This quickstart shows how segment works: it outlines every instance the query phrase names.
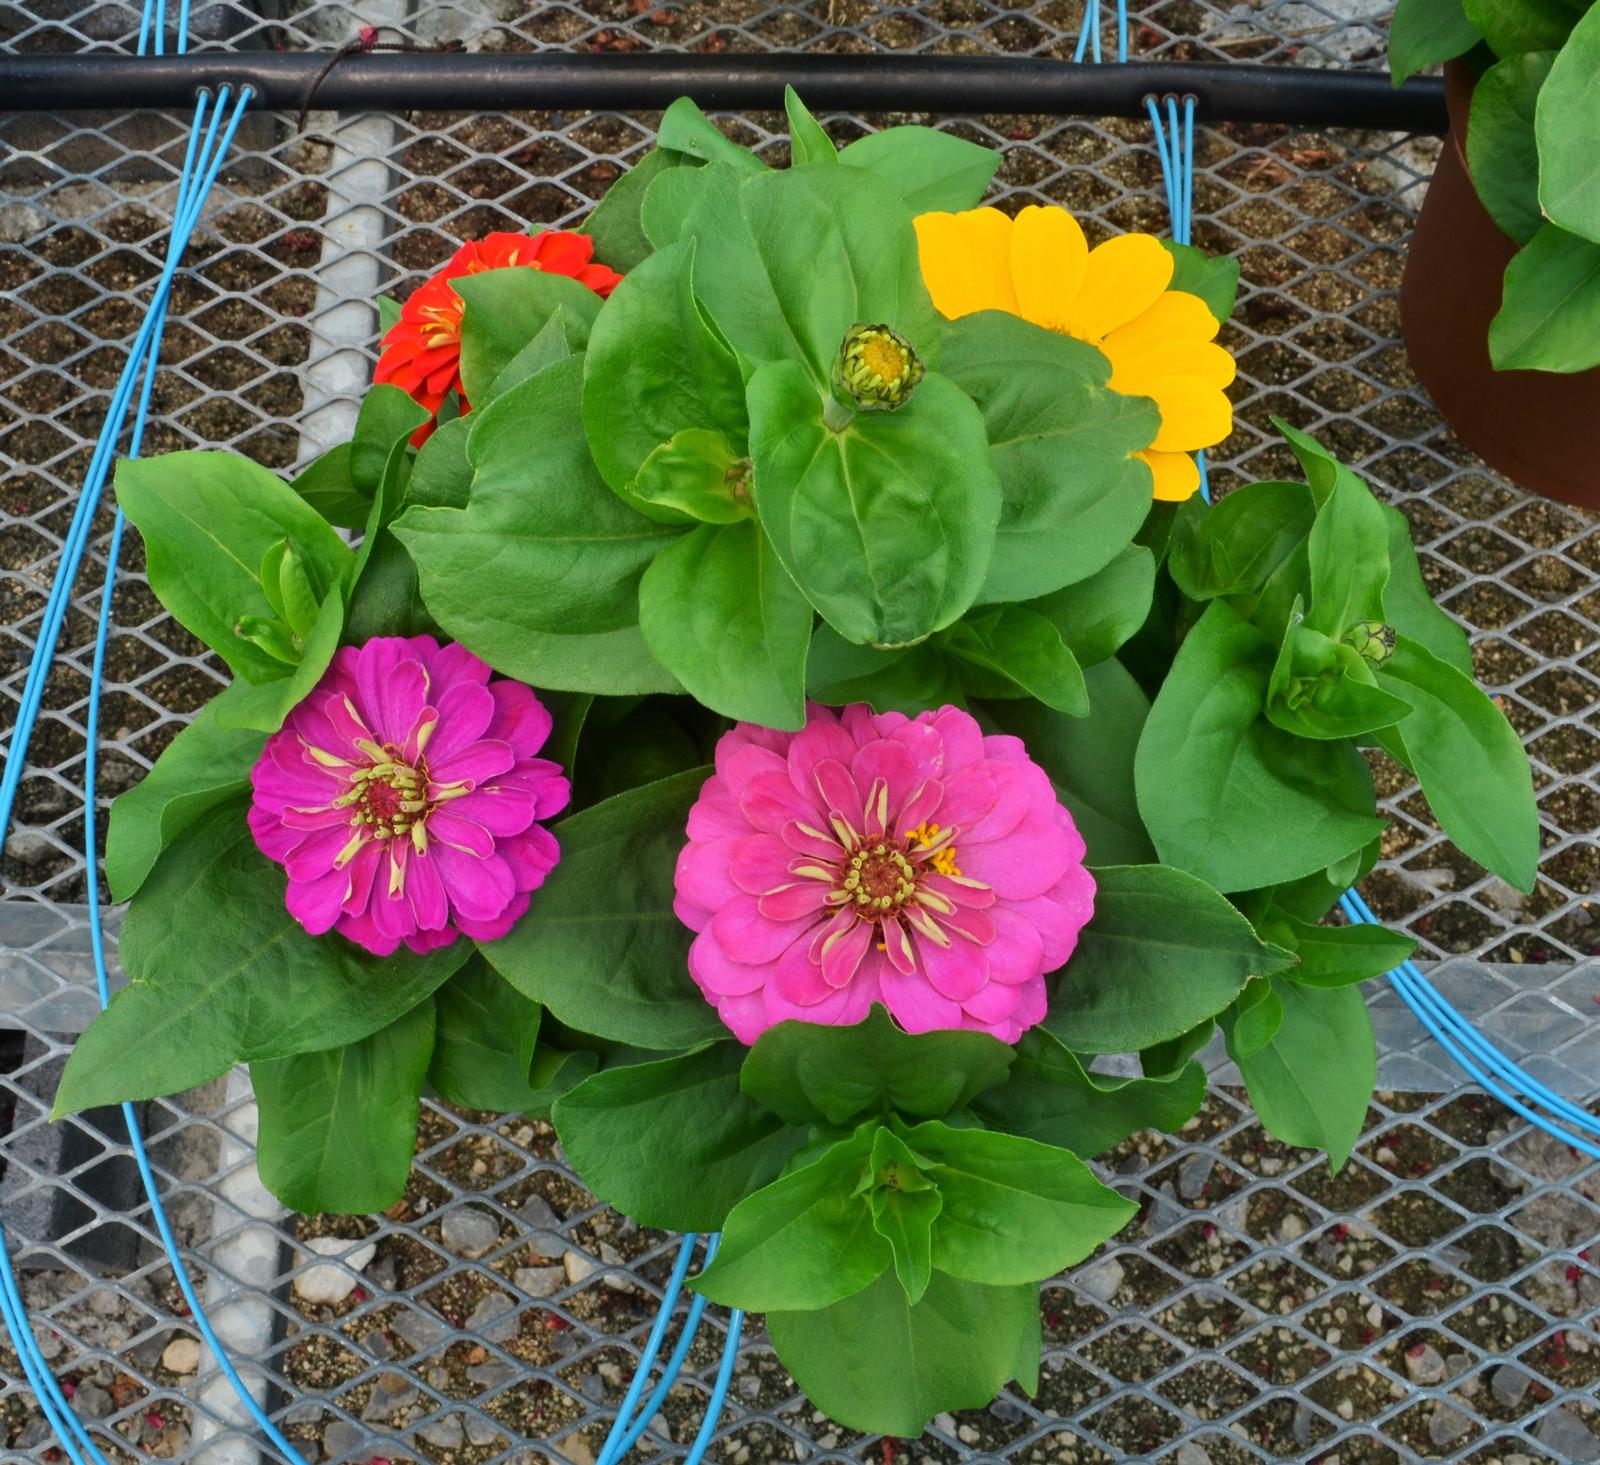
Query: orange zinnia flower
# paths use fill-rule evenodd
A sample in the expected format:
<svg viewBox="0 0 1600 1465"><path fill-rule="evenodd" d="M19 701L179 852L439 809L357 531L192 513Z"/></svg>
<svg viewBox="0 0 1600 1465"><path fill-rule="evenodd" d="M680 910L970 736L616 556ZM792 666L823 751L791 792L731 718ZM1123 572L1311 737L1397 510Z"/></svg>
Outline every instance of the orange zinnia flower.
<svg viewBox="0 0 1600 1465"><path fill-rule="evenodd" d="M604 265L593 262L593 240L585 235L564 231L541 231L532 236L501 231L461 245L444 266L405 301L399 321L386 333L373 381L398 386L435 415L451 391L461 394L461 412L469 411L460 373L462 300L449 283L454 278L507 267L523 266L569 276L605 298L623 277ZM427 423L411 439L418 445L432 432L434 423Z"/></svg>

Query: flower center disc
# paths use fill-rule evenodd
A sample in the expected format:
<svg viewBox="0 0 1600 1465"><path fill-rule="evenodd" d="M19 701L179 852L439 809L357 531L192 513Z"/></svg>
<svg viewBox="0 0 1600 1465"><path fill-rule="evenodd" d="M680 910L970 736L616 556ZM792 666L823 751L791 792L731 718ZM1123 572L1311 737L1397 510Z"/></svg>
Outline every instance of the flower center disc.
<svg viewBox="0 0 1600 1465"><path fill-rule="evenodd" d="M916 870L898 848L881 842L856 851L847 865L843 887L858 913L870 918L886 914L899 909L914 895L916 887Z"/></svg>

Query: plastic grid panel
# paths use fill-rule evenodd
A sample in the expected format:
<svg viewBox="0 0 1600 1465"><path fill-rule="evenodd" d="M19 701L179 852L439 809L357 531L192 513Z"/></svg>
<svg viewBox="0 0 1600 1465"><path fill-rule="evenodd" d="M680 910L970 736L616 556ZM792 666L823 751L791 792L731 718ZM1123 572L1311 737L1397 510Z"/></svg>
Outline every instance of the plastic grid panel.
<svg viewBox="0 0 1600 1465"><path fill-rule="evenodd" d="M1072 1461L1172 1452L1189 1465L1245 1459L1580 1458L1600 1447L1584 1391L1597 1372L1594 1179L1468 1093L1376 1105L1364 1157L1335 1185L1269 1143L1220 1090L1193 1132L1112 1158L1147 1206L1108 1257L1046 1294L1050 1366L1042 1396L943 1421L914 1454ZM1379 770L1398 824L1368 898L1408 922L1429 955L1468 954L1448 971L1462 1005L1541 1055L1540 1076L1579 1096L1600 1091L1589 1019L1596 983L1588 902L1597 869L1592 773L1600 670L1600 539L1590 521L1508 489L1454 444L1414 389L1397 342L1398 254L1435 145L1395 138L1253 127L1204 131L1197 161L1196 242L1240 255L1246 283L1229 342L1241 361L1236 434L1215 458L1218 485L1291 471L1267 421L1275 412L1322 433L1409 514L1435 588L1473 631L1483 675L1502 692L1537 761L1547 845L1540 889L1524 903L1440 840L1397 769ZM342 1229L280 1218L253 1180L248 1095L237 1088L148 1107L155 1158L186 1239L269 1326L268 1370L290 1400L291 1427L355 1460L491 1461L543 1439L582 1465L621 1391L669 1253L577 1190L538 1125L481 1125L429 1106L407 1211L363 1225L378 1246L356 1293L331 1310L297 1300L282 1236ZM649 143L653 117L314 117L304 138L282 117L250 123L179 281L147 451L233 445L279 468L304 461L346 431L369 364L375 290L407 287L464 236L576 218ZM4 1088L14 1109L1 1202L29 1248L29 1290L83 1403L154 1454L224 1459L204 1437L230 1419L223 1386L202 1383L198 1412L161 1365L176 1298L140 1207L115 1224L128 1164L88 1118L47 1129L44 1114L66 1041L92 1011L81 913L82 720L97 559L79 589L6 858L1 1008L21 1032ZM176 118L71 116L0 121L0 276L4 282L0 561L9 716L65 523L144 283L154 275L182 145ZM420 41L515 46L1000 50L1069 54L1081 7L649 7L362 7ZM1065 202L1100 228L1163 228L1158 169L1143 125L995 116L943 124L1003 149L1002 193ZM215 662L158 611L132 552L118 601L102 794L130 784L221 679ZM1384 5L1332 0L1327 5L1145 6L1133 30L1138 52L1327 64L1373 59ZM799 1400L757 1335L742 1357L720 1459L885 1458L882 1445L835 1432ZM197 32L242 45L330 45L354 33L350 9L319 4L263 23L228 5L197 11ZM1391 996L1378 998L1386 1083L1452 1090L1458 1080ZM128 11L61 6L12 32L16 48L127 44ZM497 1217L502 1240L470 1262L439 1237L440 1217L476 1208ZM6 1444L25 1458L40 1441L13 1359L4 1359ZM665 1421L679 1443L706 1379L676 1390ZM775 117L737 125L780 160ZM831 117L839 140L889 119Z"/></svg>

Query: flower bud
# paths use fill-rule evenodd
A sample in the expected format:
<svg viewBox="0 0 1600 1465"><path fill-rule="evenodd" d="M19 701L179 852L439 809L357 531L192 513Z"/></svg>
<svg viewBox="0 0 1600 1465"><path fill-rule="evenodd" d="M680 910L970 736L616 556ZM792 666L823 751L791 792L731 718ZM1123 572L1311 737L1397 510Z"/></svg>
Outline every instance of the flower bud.
<svg viewBox="0 0 1600 1465"><path fill-rule="evenodd" d="M856 323L847 333L841 346L834 374L834 389L862 411L894 410L905 403L924 375L924 367L904 336L885 324L867 325Z"/></svg>
<svg viewBox="0 0 1600 1465"><path fill-rule="evenodd" d="M1393 627L1381 621L1363 621L1352 626L1346 631L1341 639L1344 644L1354 649L1367 661L1375 665L1381 665L1388 660L1396 648L1397 636Z"/></svg>

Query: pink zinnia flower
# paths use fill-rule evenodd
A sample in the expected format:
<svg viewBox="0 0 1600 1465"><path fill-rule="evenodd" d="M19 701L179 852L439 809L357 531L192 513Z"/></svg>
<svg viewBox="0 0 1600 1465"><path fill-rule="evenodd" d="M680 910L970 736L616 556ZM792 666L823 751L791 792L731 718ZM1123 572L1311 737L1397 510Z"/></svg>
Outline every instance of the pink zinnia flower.
<svg viewBox="0 0 1600 1465"><path fill-rule="evenodd" d="M319 683L268 741L252 772L254 795L248 821L260 850L288 871L287 909L314 936L334 929L377 955L391 954L402 942L418 953L449 944L460 933L481 941L506 935L560 856L555 838L538 823L565 808L571 790L557 763L535 756L549 735L553 719L530 687L509 680L490 681L490 667L458 645L423 637L379 638L340 650Z"/></svg>
<svg viewBox="0 0 1600 1465"><path fill-rule="evenodd" d="M1094 881L1083 865L1085 845L1048 779L1014 736L985 736L970 714L950 706L912 718L853 705L839 713L813 706L803 731L785 734L741 723L719 740L715 766L688 818L688 842L676 866L676 913L698 935L689 952L689 971L730 1029L746 1044L783 1019L843 1025L859 1022L877 1000L909 1033L969 1027L1012 1042L1046 1014L1045 974L1065 963L1093 909Z"/></svg>

